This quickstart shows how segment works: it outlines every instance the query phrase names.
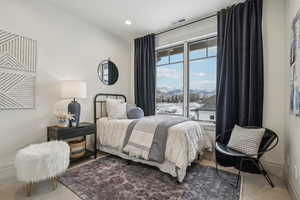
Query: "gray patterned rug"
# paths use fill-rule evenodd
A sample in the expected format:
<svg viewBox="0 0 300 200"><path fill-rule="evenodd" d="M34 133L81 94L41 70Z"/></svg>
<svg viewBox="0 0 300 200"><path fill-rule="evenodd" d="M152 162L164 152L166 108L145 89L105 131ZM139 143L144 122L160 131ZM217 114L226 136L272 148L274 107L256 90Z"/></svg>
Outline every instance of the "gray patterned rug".
<svg viewBox="0 0 300 200"><path fill-rule="evenodd" d="M129 166L125 160L112 156L106 156L69 170L60 178L60 182L84 200L116 200L120 199L129 200L162 200L166 199L173 200L194 200L198 199L205 200L239 200L240 192L240 185L237 189L228 183L231 181L234 182L238 176L221 170L218 177L214 168L196 164L188 168L187 176L182 184L177 184L176 179L167 174L161 172L155 168L132 162Z"/></svg>

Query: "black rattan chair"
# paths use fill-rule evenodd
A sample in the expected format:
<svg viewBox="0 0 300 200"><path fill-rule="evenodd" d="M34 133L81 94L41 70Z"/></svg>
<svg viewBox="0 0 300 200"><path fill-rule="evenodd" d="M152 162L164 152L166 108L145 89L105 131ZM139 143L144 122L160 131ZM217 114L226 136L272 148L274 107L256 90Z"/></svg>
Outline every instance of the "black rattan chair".
<svg viewBox="0 0 300 200"><path fill-rule="evenodd" d="M243 165L245 161L249 161L253 163L253 164L258 170L265 178L273 189L274 185L272 181L267 172L260 161L260 159L265 153L270 151L276 147L279 141L278 135L270 129L266 129L260 145L259 150L257 154L248 155L232 149L223 144L220 139L220 134L216 139L216 146L215 150L219 153L223 154L227 156L239 158L239 167L235 167L239 169L237 181L235 186L238 186L240 181L240 175L242 168L243 170ZM218 174L218 166L217 157L216 160L216 171ZM229 133L233 130L232 129L231 130L227 130L224 134ZM243 127L246 128L259 128L257 127Z"/></svg>

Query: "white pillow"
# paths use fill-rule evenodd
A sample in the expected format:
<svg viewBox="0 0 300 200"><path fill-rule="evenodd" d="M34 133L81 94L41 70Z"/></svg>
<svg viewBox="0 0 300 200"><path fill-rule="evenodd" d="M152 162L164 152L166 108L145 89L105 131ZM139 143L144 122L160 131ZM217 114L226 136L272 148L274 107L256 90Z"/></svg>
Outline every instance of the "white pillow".
<svg viewBox="0 0 300 200"><path fill-rule="evenodd" d="M261 141L265 132L265 128L243 128L237 125L236 124L234 128L232 131L231 135L230 140L227 146L233 149L238 151L249 155L253 154L257 154L258 152Z"/></svg>
<svg viewBox="0 0 300 200"><path fill-rule="evenodd" d="M112 99L107 99L106 102L107 114L109 119L127 119L127 114L126 103L121 102L120 100Z"/></svg>

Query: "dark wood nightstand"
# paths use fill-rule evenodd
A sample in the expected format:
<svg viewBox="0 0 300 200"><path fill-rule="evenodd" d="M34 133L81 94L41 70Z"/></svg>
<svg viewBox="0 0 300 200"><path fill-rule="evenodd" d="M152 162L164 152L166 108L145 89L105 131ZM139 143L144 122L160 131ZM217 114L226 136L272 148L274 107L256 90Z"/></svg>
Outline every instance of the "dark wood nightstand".
<svg viewBox="0 0 300 200"><path fill-rule="evenodd" d="M82 122L84 123L80 123L78 127L69 127L63 128L56 126L51 126L47 127L47 141L54 140L64 140L82 136L86 139L87 134L88 135L93 135L94 133L94 141L95 141L94 145L94 149L93 151L86 149L86 152L84 157L75 159L70 158L71 163L85 158L90 158L88 157L94 156L95 160L97 157L97 146L96 148L97 135L96 124L92 123Z"/></svg>

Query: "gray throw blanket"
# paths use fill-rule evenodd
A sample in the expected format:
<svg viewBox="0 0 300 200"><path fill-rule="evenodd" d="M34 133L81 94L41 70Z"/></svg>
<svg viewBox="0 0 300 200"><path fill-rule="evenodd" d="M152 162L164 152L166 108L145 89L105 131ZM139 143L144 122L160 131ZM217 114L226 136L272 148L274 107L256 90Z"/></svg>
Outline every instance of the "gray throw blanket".
<svg viewBox="0 0 300 200"><path fill-rule="evenodd" d="M188 121L188 119L183 117L167 116L152 116L150 117L146 117L138 120L134 120L127 128L127 134L124 141L123 147L123 151L129 155L161 163L165 160L165 153L167 140L168 136L168 132L169 128L173 126L183 122Z"/></svg>

